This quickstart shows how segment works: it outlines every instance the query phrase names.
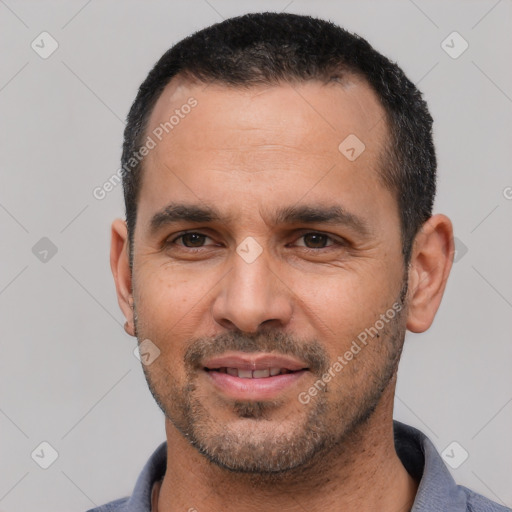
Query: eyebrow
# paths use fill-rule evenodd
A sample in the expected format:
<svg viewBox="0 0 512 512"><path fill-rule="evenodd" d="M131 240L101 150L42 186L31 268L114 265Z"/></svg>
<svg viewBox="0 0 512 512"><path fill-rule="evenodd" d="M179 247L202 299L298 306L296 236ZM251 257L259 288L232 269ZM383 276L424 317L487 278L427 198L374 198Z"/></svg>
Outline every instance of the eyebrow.
<svg viewBox="0 0 512 512"><path fill-rule="evenodd" d="M276 209L270 217L271 221L274 225L296 224L310 224L321 223L334 226L339 225L346 226L364 235L368 235L371 231L366 221L354 214L347 211L338 205L294 205ZM208 223L217 222L227 224L232 223L236 217L232 215L223 215L216 209L210 206L201 206L194 204L177 203L173 202L157 213L150 219L149 230L150 235L154 235L164 227L181 222L200 223Z"/></svg>

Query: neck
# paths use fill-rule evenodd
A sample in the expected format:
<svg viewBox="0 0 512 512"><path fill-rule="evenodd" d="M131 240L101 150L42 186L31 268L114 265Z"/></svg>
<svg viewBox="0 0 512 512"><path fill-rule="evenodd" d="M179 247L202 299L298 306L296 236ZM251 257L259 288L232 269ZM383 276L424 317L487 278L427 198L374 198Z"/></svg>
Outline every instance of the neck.
<svg viewBox="0 0 512 512"><path fill-rule="evenodd" d="M168 445L167 468L158 499L158 512L198 511L253 512L264 510L268 512L292 512L336 510L358 510L388 512L407 512L411 509L418 486L405 469L395 451L392 418L394 387L393 382L370 418L347 437L335 450L320 455L306 468L271 476L252 475L230 472L211 463L183 438L170 422L166 419L166 429Z"/></svg>

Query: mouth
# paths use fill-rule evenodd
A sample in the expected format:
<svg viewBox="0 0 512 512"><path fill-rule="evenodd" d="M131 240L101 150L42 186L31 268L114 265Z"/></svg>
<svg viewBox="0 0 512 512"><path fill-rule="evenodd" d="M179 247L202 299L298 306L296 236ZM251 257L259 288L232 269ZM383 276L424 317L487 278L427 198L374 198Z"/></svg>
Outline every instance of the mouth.
<svg viewBox="0 0 512 512"><path fill-rule="evenodd" d="M294 373L294 371L284 368L275 367L271 368L267 368L255 370L232 367L208 368L204 367L205 371L212 372L217 372L231 375L232 376L244 379L257 379L273 377L290 373ZM295 371L301 371L300 369Z"/></svg>
<svg viewBox="0 0 512 512"><path fill-rule="evenodd" d="M232 398L240 400L261 400L274 398L280 393L290 388L310 370L304 362L289 357L270 354L237 354L233 353L205 361L202 369L216 390Z"/></svg>

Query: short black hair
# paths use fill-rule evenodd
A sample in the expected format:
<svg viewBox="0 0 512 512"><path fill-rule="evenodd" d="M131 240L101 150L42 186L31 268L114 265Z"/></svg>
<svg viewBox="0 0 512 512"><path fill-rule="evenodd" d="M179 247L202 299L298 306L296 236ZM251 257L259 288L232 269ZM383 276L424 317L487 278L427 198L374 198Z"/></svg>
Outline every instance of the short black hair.
<svg viewBox="0 0 512 512"><path fill-rule="evenodd" d="M137 202L142 181L143 161L138 162L131 157L142 147L151 113L164 88L176 75L204 83L218 83L233 87L245 87L320 80L324 82L339 81L350 74L362 77L373 89L384 109L389 134L381 163L381 176L383 183L394 195L398 204L401 223L402 249L405 265L409 263L413 240L424 222L431 216L436 187L436 158L432 135L432 119L421 93L405 75L399 66L375 50L365 39L342 28L332 22L308 16L285 13L263 12L234 17L200 30L177 43L160 58L141 85L128 115L125 130L121 165L130 253L130 269L133 263L133 242L137 213Z"/></svg>

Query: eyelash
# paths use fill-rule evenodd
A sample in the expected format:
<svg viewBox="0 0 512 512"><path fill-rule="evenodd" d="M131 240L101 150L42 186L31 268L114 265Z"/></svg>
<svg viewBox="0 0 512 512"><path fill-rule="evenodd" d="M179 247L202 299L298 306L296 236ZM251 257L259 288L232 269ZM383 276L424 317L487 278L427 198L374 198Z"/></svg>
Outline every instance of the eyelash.
<svg viewBox="0 0 512 512"><path fill-rule="evenodd" d="M322 232L313 231L311 232L304 232L299 238L303 238L308 235L319 235L325 237L329 240L333 242L332 245L324 247L316 248L301 247L302 250L306 252L315 252L317 253L322 250L327 250L332 248L336 246L342 247L347 245L345 242L339 241L328 235ZM194 234L202 236L206 238L211 238L206 235L202 233L194 231L189 231L183 233L176 237L172 239L168 239L164 242L164 246L167 247L175 244L178 240L183 239L184 236ZM189 252L194 253L201 251L205 247L187 247L183 245L180 245L180 248L185 249Z"/></svg>

